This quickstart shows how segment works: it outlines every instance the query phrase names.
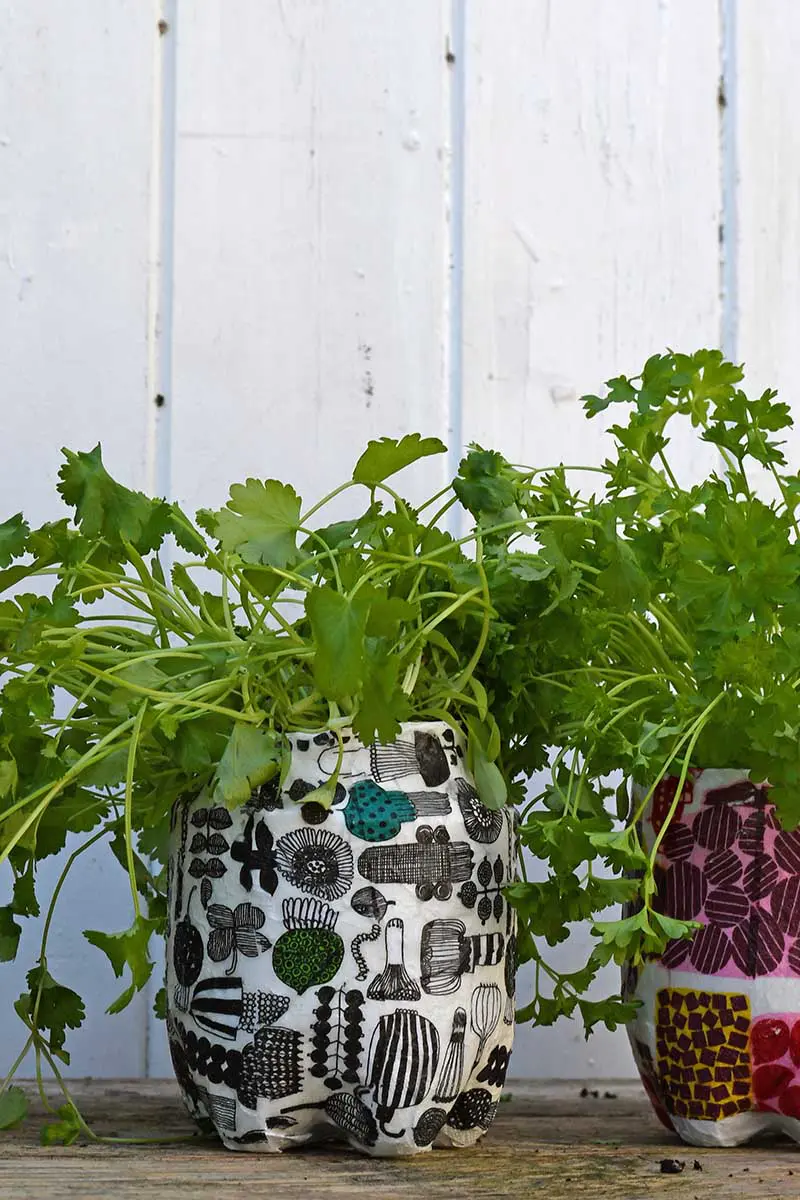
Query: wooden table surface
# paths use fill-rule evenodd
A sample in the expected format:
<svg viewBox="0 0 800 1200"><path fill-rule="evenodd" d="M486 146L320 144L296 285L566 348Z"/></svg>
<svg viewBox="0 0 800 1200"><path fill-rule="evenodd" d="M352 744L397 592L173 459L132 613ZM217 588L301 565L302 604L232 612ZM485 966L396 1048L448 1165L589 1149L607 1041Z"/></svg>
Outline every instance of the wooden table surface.
<svg viewBox="0 0 800 1200"><path fill-rule="evenodd" d="M200 1140L153 1147L124 1147L96 1144L41 1148L34 1125L0 1136L0 1197L18 1200L78 1200L176 1197L225 1199L268 1196L273 1200L356 1200L360 1197L382 1200L429 1200L547 1196L552 1200L637 1200L648 1197L723 1199L748 1195L754 1200L800 1196L800 1148L789 1142L773 1142L732 1150L692 1150L671 1137L652 1116L639 1085L628 1082L595 1085L598 1094L581 1095L580 1083L512 1084L491 1131L475 1149L434 1151L409 1159L373 1160L344 1150L313 1150L277 1155L231 1153L212 1141ZM172 1081L97 1081L76 1082L73 1092L98 1133L120 1135L185 1134L191 1130ZM663 1158L686 1162L681 1174L661 1173Z"/></svg>

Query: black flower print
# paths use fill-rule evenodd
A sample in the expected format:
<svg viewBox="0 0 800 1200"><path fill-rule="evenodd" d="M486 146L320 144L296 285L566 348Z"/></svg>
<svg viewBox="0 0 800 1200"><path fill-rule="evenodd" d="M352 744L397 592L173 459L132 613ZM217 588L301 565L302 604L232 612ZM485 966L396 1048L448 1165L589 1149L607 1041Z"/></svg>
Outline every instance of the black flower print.
<svg viewBox="0 0 800 1200"><path fill-rule="evenodd" d="M502 831L504 817L501 811L488 809L481 801L475 788L460 778L455 780L456 786L457 800L468 835L474 841L485 844L494 843Z"/></svg>
<svg viewBox="0 0 800 1200"><path fill-rule="evenodd" d="M274 895L278 883L272 835L266 823L262 820L256 826L253 814L248 817L242 839L234 842L231 851L231 857L241 864L239 879L241 884L248 892L253 889L253 876L257 873L260 889Z"/></svg>
<svg viewBox="0 0 800 1200"><path fill-rule="evenodd" d="M232 909L222 904L211 904L207 910L207 919L212 928L207 944L208 956L214 962L222 962L232 957L233 961L226 974L232 974L235 970L239 953L247 957L256 957L271 947L271 942L259 932L265 921L264 913L251 904L245 902Z"/></svg>
<svg viewBox="0 0 800 1200"><path fill-rule="evenodd" d="M506 1046L496 1046L492 1050L485 1065L476 1077L478 1082L484 1083L494 1087L502 1087L505 1081L511 1055L511 1051Z"/></svg>
<svg viewBox="0 0 800 1200"><path fill-rule="evenodd" d="M310 828L300 828L286 834L277 841L275 858L278 868L287 881L300 890L329 901L345 895L353 882L354 872L352 851L343 839L329 831Z"/></svg>

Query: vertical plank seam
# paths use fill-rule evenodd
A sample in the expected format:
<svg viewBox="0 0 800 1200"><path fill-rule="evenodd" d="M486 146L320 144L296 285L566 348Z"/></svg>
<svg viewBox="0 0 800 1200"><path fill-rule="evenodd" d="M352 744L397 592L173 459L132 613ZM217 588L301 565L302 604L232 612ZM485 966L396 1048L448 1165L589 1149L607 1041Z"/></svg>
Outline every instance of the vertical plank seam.
<svg viewBox="0 0 800 1200"><path fill-rule="evenodd" d="M154 0L154 45L152 153L150 175L150 224L148 314L148 382L146 402L148 406L148 442L147 487L151 494L171 496L171 444L174 255L177 34L176 24L178 0Z"/></svg>
<svg viewBox="0 0 800 1200"><path fill-rule="evenodd" d="M739 351L738 202L739 166L737 144L738 103L737 0L719 0L720 55L719 94L720 178L719 278L720 298L720 346L726 357L736 362Z"/></svg>
<svg viewBox="0 0 800 1200"><path fill-rule="evenodd" d="M449 76L449 112L450 140L449 173L447 182L448 232L447 244L449 277L447 291L446 333L447 343L447 421L449 445L448 466L451 477L456 473L463 449L464 428L463 399L464 216L465 194L466 113L466 0L451 0L449 50L447 61Z"/></svg>
<svg viewBox="0 0 800 1200"><path fill-rule="evenodd" d="M146 392L147 418L147 489L151 494L170 497L172 488L171 454L174 262L177 42L177 0L153 0L153 83L151 144L147 351L148 373ZM157 978L151 977L144 990L144 1020L141 1074L150 1078L152 1062L151 1026Z"/></svg>

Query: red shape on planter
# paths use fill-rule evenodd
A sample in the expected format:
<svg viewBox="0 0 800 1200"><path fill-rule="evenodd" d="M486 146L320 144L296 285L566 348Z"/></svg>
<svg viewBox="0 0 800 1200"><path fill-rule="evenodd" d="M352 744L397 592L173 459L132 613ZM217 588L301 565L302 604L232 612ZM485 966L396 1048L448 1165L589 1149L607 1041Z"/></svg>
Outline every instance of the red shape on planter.
<svg viewBox="0 0 800 1200"><path fill-rule="evenodd" d="M671 939L667 944L660 960L663 966L669 969L674 969L680 966L686 959L691 948L691 939Z"/></svg>
<svg viewBox="0 0 800 1200"><path fill-rule="evenodd" d="M698 813L694 821L693 830L697 842L703 847L710 850L726 849L732 846L738 835L740 828L740 817L735 809L721 805L715 808L707 808Z"/></svg>
<svg viewBox="0 0 800 1200"><path fill-rule="evenodd" d="M671 860L681 860L690 857L695 845L691 830L685 824L677 824L673 822L667 831L660 847L664 855Z"/></svg>
<svg viewBox="0 0 800 1200"><path fill-rule="evenodd" d="M800 1019L793 1024L790 1036L790 1042L789 1049L792 1060L796 1066L800 1066Z"/></svg>
<svg viewBox="0 0 800 1200"><path fill-rule="evenodd" d="M699 914L703 907L707 891L707 885L700 867L684 862L678 862L667 870L664 883L664 910L666 914L681 920L691 920Z"/></svg>
<svg viewBox="0 0 800 1200"><path fill-rule="evenodd" d="M770 909L779 926L783 932L792 936L798 936L800 932L800 877L795 876L783 880L776 885L770 896Z"/></svg>
<svg viewBox="0 0 800 1200"><path fill-rule="evenodd" d="M750 977L770 974L782 960L785 946L783 934L775 919L768 912L752 907L750 917L734 930L732 937L734 960L742 973Z"/></svg>
<svg viewBox="0 0 800 1200"><path fill-rule="evenodd" d="M797 874L800 870L800 831L795 830L791 832L782 831L777 834L775 841L775 857L780 867L785 871L791 874Z"/></svg>
<svg viewBox="0 0 800 1200"><path fill-rule="evenodd" d="M779 873L777 865L767 853L760 853L755 855L744 871L743 888L751 900L755 901L768 896L779 879Z"/></svg>
<svg viewBox="0 0 800 1200"><path fill-rule="evenodd" d="M658 834L667 817L674 799L679 780L677 776L667 776L657 784L653 794L650 820L653 830ZM681 821L685 806L692 800L693 785L690 779L686 779L671 825Z"/></svg>
<svg viewBox="0 0 800 1200"><path fill-rule="evenodd" d="M703 927L696 931L691 946L691 964L702 974L714 974L720 971L730 959L732 951L731 943L727 934L720 928L711 925Z"/></svg>
<svg viewBox="0 0 800 1200"><path fill-rule="evenodd" d="M792 1085L783 1090L778 1102L778 1106L781 1112L791 1117L800 1118L800 1086Z"/></svg>
<svg viewBox="0 0 800 1200"><path fill-rule="evenodd" d="M723 849L709 854L705 862L704 871L708 882L713 886L724 886L738 883L743 871L743 862L733 849Z"/></svg>
<svg viewBox="0 0 800 1200"><path fill-rule="evenodd" d="M769 1100L778 1096L794 1077L793 1073L790 1068L775 1063L771 1063L757 1068L753 1073L753 1092L757 1099L761 1101Z"/></svg>
<svg viewBox="0 0 800 1200"><path fill-rule="evenodd" d="M736 887L714 889L707 896L705 903L705 914L710 923L724 927L729 927L740 924L750 913L750 903L744 892Z"/></svg>
<svg viewBox="0 0 800 1200"><path fill-rule="evenodd" d="M755 1065L769 1062L783 1057L789 1048L790 1040L790 1031L785 1021L774 1017L759 1018L752 1026L750 1037L751 1041L752 1060Z"/></svg>
<svg viewBox="0 0 800 1200"><path fill-rule="evenodd" d="M747 779L743 779L734 783L707 790L705 797L705 804L713 806L739 804L739 805L764 803L764 790L763 785L758 785Z"/></svg>

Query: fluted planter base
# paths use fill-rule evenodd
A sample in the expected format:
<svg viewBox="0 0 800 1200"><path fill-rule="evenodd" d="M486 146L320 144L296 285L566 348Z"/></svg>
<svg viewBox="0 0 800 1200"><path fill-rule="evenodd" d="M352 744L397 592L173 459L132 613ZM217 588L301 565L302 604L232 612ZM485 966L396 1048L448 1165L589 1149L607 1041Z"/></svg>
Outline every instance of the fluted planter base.
<svg viewBox="0 0 800 1200"><path fill-rule="evenodd" d="M169 1039L175 1070L188 1111L232 1149L273 1152L327 1140L344 1140L360 1152L386 1156L416 1154L437 1145L469 1147L488 1129L497 1109L513 1040L515 923L502 889L513 878L514 842L511 814L490 812L481 803L467 771L462 741L443 723L405 725L396 744L368 748L349 737L332 810L301 800L336 768L337 742L331 735L292 736L292 766L281 790L267 785L233 813L202 798L176 809L170 869L167 993Z"/></svg>

